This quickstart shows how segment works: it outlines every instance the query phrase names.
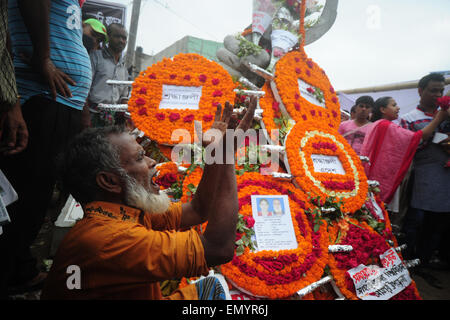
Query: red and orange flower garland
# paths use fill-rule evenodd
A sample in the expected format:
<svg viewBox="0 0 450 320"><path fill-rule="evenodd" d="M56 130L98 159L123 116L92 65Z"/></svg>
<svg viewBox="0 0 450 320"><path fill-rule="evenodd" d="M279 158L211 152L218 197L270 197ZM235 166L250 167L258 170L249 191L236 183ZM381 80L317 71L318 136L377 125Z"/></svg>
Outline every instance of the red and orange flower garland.
<svg viewBox="0 0 450 320"><path fill-rule="evenodd" d="M318 232L314 233L310 222L303 211L308 207L307 198L300 190L295 188L291 183L281 182L273 178L255 173L246 173L238 178L239 213L245 217L252 217L251 195L288 195L291 213L298 245L297 249L289 250L252 252L247 247L241 256L235 256L231 262L221 267L221 272L239 288L251 293L255 296L279 299L290 297L304 287L320 279L328 259L328 237L323 226Z"/></svg>
<svg viewBox="0 0 450 320"><path fill-rule="evenodd" d="M340 123L340 106L337 94L331 84L323 69L322 69L308 57L304 51L292 51L288 53L277 62L276 67L274 83L272 83L272 90L274 90L275 97L279 96L284 107L291 118L298 122L312 121L321 123L325 126L328 126L337 130ZM316 88L320 89L323 94L325 104L325 108L314 104L305 99L300 93L298 80L300 79Z"/></svg>
<svg viewBox="0 0 450 320"><path fill-rule="evenodd" d="M185 129L189 131L191 139L189 143L192 143L194 135L193 120L203 121L203 131L208 130L212 124L218 103L224 105L226 101L233 102L235 97L234 88L236 87L229 73L217 63L210 61L198 54L188 53L190 54L179 54L170 59L165 58L161 61L151 66L145 71L141 72L134 82L131 97L128 104L130 113L135 126L145 133L149 138L161 144L174 145L181 141L172 141L172 133L177 129ZM171 85L189 87L202 87L202 95L200 99L198 110L182 109L158 109L162 99L163 85Z"/></svg>
<svg viewBox="0 0 450 320"><path fill-rule="evenodd" d="M368 189L367 179L359 157L349 145L345 139L339 135L334 130L325 127L319 123L306 122L295 126L290 132L286 140L286 153L288 160L291 173L295 178L295 180L304 192L310 192L314 195L323 197L332 196L343 199L344 203L343 208L344 212L353 212L359 209L365 202ZM315 172L313 162L311 156L315 154L331 156L338 156L346 175L342 175L331 173L319 173Z"/></svg>
<svg viewBox="0 0 450 320"><path fill-rule="evenodd" d="M354 249L349 252L330 254L328 265L336 284L342 293L347 299L358 300L355 290L353 282L347 272L349 270L356 267L361 264L367 265L374 264L380 264L379 256L390 248L385 239L381 236L364 222L358 222L357 220L349 218L348 220L342 220L339 224L332 226L328 226L328 233L330 238L330 242L343 245L351 245ZM393 300L414 300L421 299L414 281L410 285L397 295L391 298ZM339 241L336 241L340 232L342 233Z"/></svg>

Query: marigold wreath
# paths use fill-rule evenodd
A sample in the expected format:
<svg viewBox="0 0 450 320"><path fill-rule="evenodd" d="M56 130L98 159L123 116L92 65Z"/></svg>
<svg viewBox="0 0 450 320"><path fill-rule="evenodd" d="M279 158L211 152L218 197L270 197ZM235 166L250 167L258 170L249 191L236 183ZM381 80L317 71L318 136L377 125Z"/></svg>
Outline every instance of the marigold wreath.
<svg viewBox="0 0 450 320"><path fill-rule="evenodd" d="M177 129L186 129L190 135L190 141L182 141L185 143L193 143L194 129L193 122L197 120L203 122L203 131L207 131L212 125L218 103L224 105L226 101L233 102L235 98L234 90L236 86L228 72L219 64L194 53L179 54L170 59L165 59L149 67L138 76L133 83L131 97L128 104L131 117L136 127L145 133L147 137L161 144L174 145L181 142L172 140L172 133ZM183 87L201 87L201 94L197 110L185 108L159 108L163 97L163 87L169 85Z"/></svg>
<svg viewBox="0 0 450 320"><path fill-rule="evenodd" d="M359 209L364 204L368 190L367 178L365 174L364 169L358 156L343 137L334 130L321 123L307 122L295 125L288 135L286 141L286 154L290 172L294 177L301 189L314 195L324 197L331 196L340 198L344 201L343 208L344 212L353 212ZM346 174L315 172L312 157L315 154L334 157L338 157Z"/></svg>
<svg viewBox="0 0 450 320"><path fill-rule="evenodd" d="M356 267L361 264L368 265L381 265L379 256L391 248L384 238L365 223L351 218L347 218L339 223L332 226L328 225L327 229L331 244L350 245L353 247L353 251L347 252L330 254L328 264L330 271L337 286L345 297L352 300L358 300L353 282L347 272L349 270ZM421 300L420 296L414 280L410 285L390 300Z"/></svg>
<svg viewBox="0 0 450 320"><path fill-rule="evenodd" d="M324 70L309 58L302 48L298 50L289 52L278 61L275 67L275 79L271 82L271 86L274 96L279 103L284 113L297 122L312 121L319 122L324 125L329 126L337 130L340 123L340 106L338 97L327 76ZM308 85L305 92L300 92L299 80ZM316 103L310 102L311 99L305 99L308 95L323 103L322 107Z"/></svg>
<svg viewBox="0 0 450 320"><path fill-rule="evenodd" d="M231 262L221 266L221 273L240 291L259 297L274 299L281 299L291 297L299 290L318 280L322 277L328 258L328 236L325 230L326 224L319 231L314 232L311 224L304 211L310 205L305 194L288 182L283 182L268 176L264 176L257 173L247 173L237 178L239 205L239 212L249 229L253 227L251 197L253 195L288 195L290 208L296 238L298 245L297 249L273 251L269 250L253 252L247 246L241 255L236 254ZM237 243L243 237L242 233L237 232Z"/></svg>

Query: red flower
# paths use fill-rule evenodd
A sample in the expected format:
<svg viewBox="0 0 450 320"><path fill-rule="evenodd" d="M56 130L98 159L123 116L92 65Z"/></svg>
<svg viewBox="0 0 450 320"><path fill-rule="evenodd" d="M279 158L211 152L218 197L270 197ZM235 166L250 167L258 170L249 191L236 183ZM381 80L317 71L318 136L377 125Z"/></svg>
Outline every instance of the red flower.
<svg viewBox="0 0 450 320"><path fill-rule="evenodd" d="M296 102L294 104L295 109L298 111L300 111L300 104Z"/></svg>
<svg viewBox="0 0 450 320"><path fill-rule="evenodd" d="M170 77L170 79L174 79L178 76L175 74L171 74Z"/></svg>
<svg viewBox="0 0 450 320"><path fill-rule="evenodd" d="M156 75L157 74L153 73L149 75L149 78L152 79L156 79Z"/></svg>
<svg viewBox="0 0 450 320"><path fill-rule="evenodd" d="M335 119L338 115L337 112L333 110L332 113L334 118L335 116Z"/></svg>
<svg viewBox="0 0 450 320"><path fill-rule="evenodd" d="M310 112L312 116L315 116L315 112L316 114L315 110L311 110Z"/></svg>
<svg viewBox="0 0 450 320"><path fill-rule="evenodd" d="M274 101L272 105L272 109L276 112L280 112L279 103L275 101Z"/></svg>
<svg viewBox="0 0 450 320"><path fill-rule="evenodd" d="M312 87L308 87L307 90L309 93L314 94L315 92L315 91Z"/></svg>
<svg viewBox="0 0 450 320"><path fill-rule="evenodd" d="M202 82L205 82L207 80L207 76L203 74L199 76L199 80Z"/></svg>
<svg viewBox="0 0 450 320"><path fill-rule="evenodd" d="M218 85L220 82L220 80L218 79L213 79L212 82L213 85Z"/></svg>
<svg viewBox="0 0 450 320"><path fill-rule="evenodd" d="M236 237L235 241L237 241L241 239L243 235L243 233L236 233Z"/></svg>
<svg viewBox="0 0 450 320"><path fill-rule="evenodd" d="M296 68L295 70L297 74L300 74L301 73L301 69L300 68Z"/></svg>
<svg viewBox="0 0 450 320"><path fill-rule="evenodd" d="M295 94L295 99L299 99L300 97L300 95L299 94Z"/></svg>
<svg viewBox="0 0 450 320"><path fill-rule="evenodd" d="M155 115L156 117L159 121L163 121L165 118L165 114L161 113L158 113Z"/></svg>
<svg viewBox="0 0 450 320"><path fill-rule="evenodd" d="M313 62L309 60L308 59L307 64L309 68L313 68Z"/></svg>
<svg viewBox="0 0 450 320"><path fill-rule="evenodd" d="M333 95L335 92L335 91L333 87L331 85L330 90L330 91Z"/></svg>
<svg viewBox="0 0 450 320"><path fill-rule="evenodd" d="M307 119L306 115L302 115L303 120L306 121Z"/></svg>
<svg viewBox="0 0 450 320"><path fill-rule="evenodd" d="M159 185L165 188L168 188L172 186L177 180L177 176L173 173L168 173L163 176L156 179L155 182Z"/></svg>
<svg viewBox="0 0 450 320"><path fill-rule="evenodd" d="M333 97L332 100L333 103L337 103L338 101L337 97Z"/></svg>
<svg viewBox="0 0 450 320"><path fill-rule="evenodd" d="M306 74L309 76L311 76L311 72L308 70L306 70Z"/></svg>
<svg viewBox="0 0 450 320"><path fill-rule="evenodd" d="M214 117L212 116L214 115L204 115L203 117L203 121L208 122L212 121Z"/></svg>
<svg viewBox="0 0 450 320"><path fill-rule="evenodd" d="M194 115L192 114L189 115L183 118L183 121L186 122L192 122L194 119Z"/></svg>
<svg viewBox="0 0 450 320"><path fill-rule="evenodd" d="M245 103L246 100L248 96L247 95L243 95L241 96L240 97L240 103Z"/></svg>
<svg viewBox="0 0 450 320"><path fill-rule="evenodd" d="M300 58L296 57L295 60L297 63L300 62Z"/></svg>
<svg viewBox="0 0 450 320"><path fill-rule="evenodd" d="M438 103L436 104L442 108L440 109L447 110L450 106L450 96L445 96L438 98L436 102Z"/></svg>
<svg viewBox="0 0 450 320"><path fill-rule="evenodd" d="M254 226L255 222L254 218L249 216L246 216L243 218L245 222L247 227L250 228L252 228Z"/></svg>
<svg viewBox="0 0 450 320"><path fill-rule="evenodd" d="M147 88L145 87L141 87L143 88L140 88L139 94L146 94L147 92Z"/></svg>
<svg viewBox="0 0 450 320"><path fill-rule="evenodd" d="M136 104L140 106L147 104L145 103L147 102L143 99L141 98L137 98L139 99L136 99Z"/></svg>
<svg viewBox="0 0 450 320"><path fill-rule="evenodd" d="M189 81L190 79L191 81L191 76L189 75L185 75L184 79Z"/></svg>
<svg viewBox="0 0 450 320"><path fill-rule="evenodd" d="M221 97L223 94L223 92L219 90L217 90L213 92L213 97Z"/></svg>
<svg viewBox="0 0 450 320"><path fill-rule="evenodd" d="M169 119L172 123L173 122L177 120L180 119L180 114L176 113L171 113L169 117Z"/></svg>
<svg viewBox="0 0 450 320"><path fill-rule="evenodd" d="M144 108L139 109L138 113L140 116L147 115L147 110L144 106Z"/></svg>

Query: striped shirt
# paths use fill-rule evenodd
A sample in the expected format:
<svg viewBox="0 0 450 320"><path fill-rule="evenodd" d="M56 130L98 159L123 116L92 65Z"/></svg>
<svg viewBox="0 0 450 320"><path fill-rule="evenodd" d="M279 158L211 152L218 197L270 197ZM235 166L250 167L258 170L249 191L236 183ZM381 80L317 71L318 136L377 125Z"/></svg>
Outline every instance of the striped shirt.
<svg viewBox="0 0 450 320"><path fill-rule="evenodd" d="M0 71L0 114L7 110L15 104L17 100L17 92L16 83L13 64L11 58L7 49L7 35L8 31L7 24L7 0L0 0ZM6 106L1 104L6 102Z"/></svg>
<svg viewBox="0 0 450 320"><path fill-rule="evenodd" d="M56 99L58 103L81 110L85 104L91 85L92 76L90 60L87 52L83 45L82 36L81 8L78 0L52 0L49 17L50 35L50 57L55 66L74 80L76 85L66 84L72 93L72 97L64 97L58 94ZM31 58L33 50L32 43L19 10L17 0L8 1L9 24L10 34L12 42L17 85L19 93L23 102L36 95L40 95L52 100L50 88L40 74L36 72L26 63L22 59L20 55L24 54Z"/></svg>
<svg viewBox="0 0 450 320"><path fill-rule="evenodd" d="M444 168L449 156L438 144L432 143L432 137L427 141L423 141L415 154L413 167L414 171L413 186L411 202L411 207L433 212L450 212L450 169ZM400 123L403 128L416 132L425 128L433 119L433 115L425 112L418 108L402 116ZM437 131L443 133L450 132L450 121L446 120L441 123Z"/></svg>

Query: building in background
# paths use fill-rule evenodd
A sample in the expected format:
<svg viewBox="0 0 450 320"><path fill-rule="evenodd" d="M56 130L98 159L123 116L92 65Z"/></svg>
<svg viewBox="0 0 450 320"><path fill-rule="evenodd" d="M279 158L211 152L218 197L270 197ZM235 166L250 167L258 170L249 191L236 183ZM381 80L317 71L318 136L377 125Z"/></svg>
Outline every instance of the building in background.
<svg viewBox="0 0 450 320"><path fill-rule="evenodd" d="M190 36L186 36L153 56L144 54L142 48L138 47L136 50L136 70L142 71L147 69L150 66L160 61L164 58L170 58L180 53L197 53L210 60L218 62L219 61L216 55L217 50L223 46L223 43L202 39Z"/></svg>

